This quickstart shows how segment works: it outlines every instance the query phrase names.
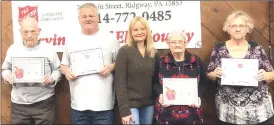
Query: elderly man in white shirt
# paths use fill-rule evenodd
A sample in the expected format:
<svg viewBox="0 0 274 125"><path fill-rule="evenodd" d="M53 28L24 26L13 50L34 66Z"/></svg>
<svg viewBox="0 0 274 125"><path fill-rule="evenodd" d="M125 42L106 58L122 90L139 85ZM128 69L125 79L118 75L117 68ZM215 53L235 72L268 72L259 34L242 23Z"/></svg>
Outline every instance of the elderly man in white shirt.
<svg viewBox="0 0 274 125"><path fill-rule="evenodd" d="M25 18L21 23L21 28L20 30L23 42L19 44L13 44L8 48L6 56L4 61L2 65L2 76L6 84L12 84L11 99L11 124L54 124L55 120L55 86L59 80L61 76L60 67L60 61L57 54L51 47L49 44L41 42L38 39L41 30L38 25L38 22L33 18ZM28 82L18 83L12 78L16 75L12 73L12 68L16 67L12 62L13 58L18 57L29 58L40 58L44 59L44 67L40 67L44 69L45 76L41 78L42 83L36 82ZM31 70L36 70L35 68Z"/></svg>

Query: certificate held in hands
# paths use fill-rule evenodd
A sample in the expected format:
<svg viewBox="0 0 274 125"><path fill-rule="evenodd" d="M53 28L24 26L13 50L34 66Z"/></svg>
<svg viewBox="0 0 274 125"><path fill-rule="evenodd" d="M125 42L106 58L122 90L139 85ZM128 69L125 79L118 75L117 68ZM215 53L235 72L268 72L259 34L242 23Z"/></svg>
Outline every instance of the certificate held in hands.
<svg viewBox="0 0 274 125"><path fill-rule="evenodd" d="M190 105L194 104L198 105L198 83L197 78L163 78L163 96L164 104L175 105Z"/></svg>
<svg viewBox="0 0 274 125"><path fill-rule="evenodd" d="M41 57L13 57L12 60L12 74L14 83L42 83L45 73L45 58Z"/></svg>
<svg viewBox="0 0 274 125"><path fill-rule="evenodd" d="M221 85L225 85L242 86L258 86L258 80L256 79L259 68L259 63L258 59L236 59L226 58L222 58L221 61L222 66L221 67L223 71L223 75L221 77Z"/></svg>
<svg viewBox="0 0 274 125"><path fill-rule="evenodd" d="M70 55L71 59L71 64L72 72L76 74L78 76L86 75L91 74L98 73L104 66L104 62L102 49L100 48L95 48L93 49L92 49L81 51L72 52Z"/></svg>

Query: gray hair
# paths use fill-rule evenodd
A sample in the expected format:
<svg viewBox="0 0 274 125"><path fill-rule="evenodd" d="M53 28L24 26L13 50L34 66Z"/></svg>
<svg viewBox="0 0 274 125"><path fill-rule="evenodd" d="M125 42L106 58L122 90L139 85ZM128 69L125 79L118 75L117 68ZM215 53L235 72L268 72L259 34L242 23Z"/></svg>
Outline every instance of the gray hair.
<svg viewBox="0 0 274 125"><path fill-rule="evenodd" d="M94 8L96 11L96 15L98 15L98 9L96 5L92 3L86 3L84 4L80 6L79 5L78 11L80 11L80 9L85 8Z"/></svg>
<svg viewBox="0 0 274 125"><path fill-rule="evenodd" d="M248 28L248 33L251 33L254 27L254 23L252 18L245 12L241 10L235 10L237 11L233 11L230 15L228 15L225 22L223 26L223 31L226 32L227 32L230 25L231 21L232 20L239 17L242 18L245 22Z"/></svg>
<svg viewBox="0 0 274 125"><path fill-rule="evenodd" d="M183 41L186 41L186 37L185 33L181 30L175 30L177 31L173 31L169 33L167 37L167 41L171 41L172 37L176 36L180 36L180 39L181 37Z"/></svg>

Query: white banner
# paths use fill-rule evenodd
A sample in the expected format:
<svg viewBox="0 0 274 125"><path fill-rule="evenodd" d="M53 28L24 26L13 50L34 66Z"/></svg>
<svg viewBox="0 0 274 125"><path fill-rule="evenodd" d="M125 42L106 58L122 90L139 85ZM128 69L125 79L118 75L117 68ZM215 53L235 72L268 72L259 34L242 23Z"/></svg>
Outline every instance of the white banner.
<svg viewBox="0 0 274 125"><path fill-rule="evenodd" d="M168 32L175 30L181 30L185 32L187 36L187 40L189 41L188 48L201 48L201 26L200 5L200 1L91 1L99 8L100 24L100 29L110 32L118 39L121 45L124 45L129 23L134 16L141 16L147 19L151 28L156 49L167 49L166 41ZM20 28L19 21L27 16L34 17L37 19L41 28L40 40L48 43L55 47L57 52L63 52L63 48L66 42L69 42L68 36L73 36L73 34L81 33L80 25L78 21L78 7L88 1L12 1L12 11L14 38L14 43L22 42L21 36L19 30Z"/></svg>

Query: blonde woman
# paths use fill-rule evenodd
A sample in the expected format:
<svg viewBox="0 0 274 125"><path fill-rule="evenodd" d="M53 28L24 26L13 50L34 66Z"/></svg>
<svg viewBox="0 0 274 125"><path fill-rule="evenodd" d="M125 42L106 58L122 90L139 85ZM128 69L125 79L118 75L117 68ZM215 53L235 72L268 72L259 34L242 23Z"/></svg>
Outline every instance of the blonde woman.
<svg viewBox="0 0 274 125"><path fill-rule="evenodd" d="M141 17L136 17L131 20L128 31L128 35L126 40L127 44L120 48L117 56L115 70L115 81L114 85L115 87L118 105L123 124L152 124L153 118L154 109L154 105L152 91L152 78L154 70L156 49L154 47L154 42L152 39L152 35L147 21Z"/></svg>
<svg viewBox="0 0 274 125"><path fill-rule="evenodd" d="M230 35L230 39L224 42L217 44L214 48L211 54L210 61L207 69L208 71L208 77L212 80L217 80L218 83L220 83L220 78L222 75L221 62L221 58L230 58L253 59L259 59L259 66L258 64L259 71L257 77L259 84L257 87L231 86L222 85L218 87L218 91L215 97L215 101L217 110L217 115L219 119L219 124L271 124L273 115L273 108L272 99L271 95L268 90L268 83L272 81L274 77L273 69L267 56L265 51L262 46L255 42L246 40L246 34L251 32L254 26L252 19L245 12L241 11L236 11L228 16L224 25L223 30Z"/></svg>

